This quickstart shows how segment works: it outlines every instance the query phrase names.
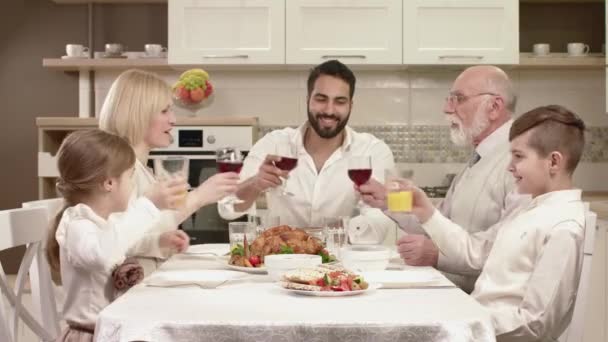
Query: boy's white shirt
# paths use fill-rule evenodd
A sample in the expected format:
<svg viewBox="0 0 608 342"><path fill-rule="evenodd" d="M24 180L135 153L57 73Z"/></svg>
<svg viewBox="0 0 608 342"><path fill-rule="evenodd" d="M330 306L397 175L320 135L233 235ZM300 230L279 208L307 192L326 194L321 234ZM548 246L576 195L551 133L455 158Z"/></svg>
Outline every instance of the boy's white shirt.
<svg viewBox="0 0 608 342"><path fill-rule="evenodd" d="M532 341L558 338L570 322L582 265L582 247L584 239L585 213L580 190L565 190L547 193L537 197L526 206L520 208L484 233L470 234L435 210L433 215L422 227L446 255L451 270L464 273L482 270L471 295L490 311L499 341Z"/></svg>
<svg viewBox="0 0 608 342"><path fill-rule="evenodd" d="M110 303L114 293L111 275L112 269L123 262L129 250L151 229L159 218L160 213L153 203L145 197L141 197L132 203L126 212L113 214L106 220L97 215L91 208L84 204L80 204L66 209L59 224L56 234L56 238L60 247L60 259L62 283L66 294L63 311L63 318L70 323L74 323L87 327L94 326L99 312Z"/></svg>

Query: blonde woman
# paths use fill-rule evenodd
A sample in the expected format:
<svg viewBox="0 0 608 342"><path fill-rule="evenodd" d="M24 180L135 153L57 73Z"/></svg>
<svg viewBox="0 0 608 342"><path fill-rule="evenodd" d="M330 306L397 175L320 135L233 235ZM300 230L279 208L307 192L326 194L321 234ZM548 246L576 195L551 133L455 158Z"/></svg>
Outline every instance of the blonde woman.
<svg viewBox="0 0 608 342"><path fill-rule="evenodd" d="M171 131L176 121L175 115L172 110L171 89L168 84L155 74L133 69L122 73L113 83L101 109L98 127L127 139L133 148L137 158L134 177L136 185L131 199L139 197L156 181L152 172L146 166L150 150L169 146L172 141ZM179 211L166 210L162 212L156 226L155 235L174 228L202 206L214 202L235 191L238 180L238 173L220 173L211 177L188 195L186 203ZM150 234L139 243L131 252L132 256L137 256L144 269L146 275L157 268L160 262L168 257L171 252L158 248L158 237Z"/></svg>

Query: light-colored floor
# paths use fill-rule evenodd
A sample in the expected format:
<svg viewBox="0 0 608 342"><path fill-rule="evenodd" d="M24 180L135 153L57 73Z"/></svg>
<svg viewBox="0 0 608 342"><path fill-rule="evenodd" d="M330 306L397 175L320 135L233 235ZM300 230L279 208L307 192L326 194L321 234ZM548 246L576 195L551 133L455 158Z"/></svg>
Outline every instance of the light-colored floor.
<svg viewBox="0 0 608 342"><path fill-rule="evenodd" d="M19 333L18 342L38 342L40 341L34 333L20 320L19 327ZM63 290L60 286L55 286L55 296L58 310L60 310L65 296ZM23 294L22 301L25 307L31 312L33 307L32 306L32 301L31 294L28 290ZM15 281L16 275L7 275L10 284L13 286ZM66 326L62 321L60 324L62 329ZM1 304L8 305L4 300ZM25 288L29 288L27 284Z"/></svg>

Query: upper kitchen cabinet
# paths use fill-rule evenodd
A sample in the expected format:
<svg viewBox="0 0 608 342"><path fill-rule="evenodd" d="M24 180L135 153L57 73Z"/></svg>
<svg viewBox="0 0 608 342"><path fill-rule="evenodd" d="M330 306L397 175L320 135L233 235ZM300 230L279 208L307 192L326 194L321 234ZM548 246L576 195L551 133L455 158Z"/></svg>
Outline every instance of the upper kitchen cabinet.
<svg viewBox="0 0 608 342"><path fill-rule="evenodd" d="M403 64L519 64L519 2L514 0L403 0Z"/></svg>
<svg viewBox="0 0 608 342"><path fill-rule="evenodd" d="M338 59L347 64L402 64L401 30L402 22L402 0L286 0L286 59L288 64L317 64L330 59Z"/></svg>
<svg viewBox="0 0 608 342"><path fill-rule="evenodd" d="M168 64L186 65L229 64L285 64L285 0L170 0L168 4L168 24L169 28L168 43Z"/></svg>

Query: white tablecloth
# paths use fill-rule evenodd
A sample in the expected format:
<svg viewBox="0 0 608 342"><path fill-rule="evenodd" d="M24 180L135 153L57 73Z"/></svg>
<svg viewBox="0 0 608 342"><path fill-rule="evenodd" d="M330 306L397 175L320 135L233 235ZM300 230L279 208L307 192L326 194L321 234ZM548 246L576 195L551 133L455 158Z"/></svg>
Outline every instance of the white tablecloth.
<svg viewBox="0 0 608 342"><path fill-rule="evenodd" d="M201 289L197 287L163 288L145 286L141 284L133 288L101 312L96 327L96 342L131 341L256 341L413 341L496 341L489 316L479 304L459 289L452 287L413 289L383 289L357 296L332 298L300 296L287 293L275 283L271 283L265 275L253 282L239 282L214 289ZM166 262L157 272L169 270L220 269L225 267L211 257L178 255Z"/></svg>

